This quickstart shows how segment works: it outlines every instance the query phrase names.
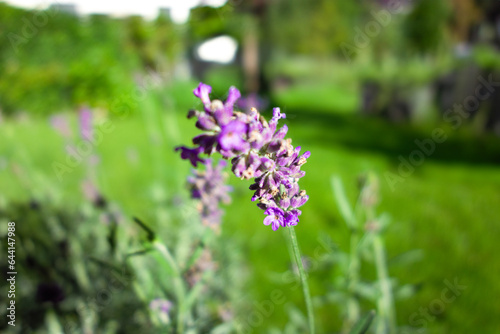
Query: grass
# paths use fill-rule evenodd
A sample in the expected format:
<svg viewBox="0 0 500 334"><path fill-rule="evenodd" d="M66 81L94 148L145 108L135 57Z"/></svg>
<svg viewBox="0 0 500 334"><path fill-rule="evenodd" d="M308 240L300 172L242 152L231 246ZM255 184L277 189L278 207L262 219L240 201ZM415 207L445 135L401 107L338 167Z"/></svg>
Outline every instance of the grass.
<svg viewBox="0 0 500 334"><path fill-rule="evenodd" d="M495 247L500 230L494 207L500 202L500 169L495 154L500 146L498 139L485 137L477 139L469 138L464 130L454 134L418 167L412 175L391 189L384 177L386 172L397 173L399 155L406 157L415 149L414 139L428 138L431 131L405 126L396 127L382 121L324 112L305 112L303 108L286 108L288 115L287 123L293 143L313 152L304 169L308 174L300 181L310 197L296 230L302 253L312 258L320 237L329 236L342 250L347 248L348 234L333 200L330 182L331 175L339 175L346 185L348 196L353 202L356 197L356 179L361 172L373 171L380 176L381 196L380 211L388 212L392 219L386 240L391 264L388 272L400 282L414 284L419 288L415 297L397 302L398 324L418 329L425 325L429 333L495 333L497 329L496 315L500 313L500 306L492 296L500 295L500 286L493 273L500 272L500 262L496 260ZM98 168L99 182L105 197L122 206L126 213L154 223L153 207L187 197L184 181L191 167L172 151L175 146L188 143L196 131L191 120L185 119L185 105L155 95L142 102L142 114L114 121L115 129L104 137L103 142L95 148L101 158ZM52 169L52 161L64 161L63 141L49 126L47 120L34 118L24 122L6 121L0 125L0 157L6 161L0 174L3 202L11 203L27 201L35 194L42 196L55 186L63 191L65 203L77 203L82 200L79 182L85 173L84 165L78 166L60 182ZM231 182L235 187L233 203L226 208L223 236L239 245L245 255L250 275L248 294L256 304L268 299L275 288L285 292L286 300L302 306L300 290L281 276L291 265L284 234L262 225L263 214L250 200L249 183L231 178ZM431 306L446 286L444 280L452 281L456 278L468 288L452 303L446 304L444 312L427 321L420 321L419 308ZM341 320L334 305L324 305L317 309L318 332L331 332L341 327ZM331 277L320 271L310 273L311 295L321 296L327 293ZM265 319L265 326L283 327L287 316L285 307L277 306L272 316ZM410 265L400 265L397 255L416 249L424 251L422 260ZM156 226L167 231L170 226ZM173 218L172 224L180 223Z"/></svg>

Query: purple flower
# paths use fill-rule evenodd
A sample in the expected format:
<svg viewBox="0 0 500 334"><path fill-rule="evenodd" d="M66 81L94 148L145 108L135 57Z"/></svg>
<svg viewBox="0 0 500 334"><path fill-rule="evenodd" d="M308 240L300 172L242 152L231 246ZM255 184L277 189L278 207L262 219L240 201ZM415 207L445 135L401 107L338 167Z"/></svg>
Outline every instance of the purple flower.
<svg viewBox="0 0 500 334"><path fill-rule="evenodd" d="M181 158L184 159L189 159L191 163L194 167L197 167L197 163L199 162L203 164L204 164L205 161L203 159L199 158L199 153L201 153L199 148L190 149L185 147L178 147L174 150L176 151L181 150Z"/></svg>
<svg viewBox="0 0 500 334"><path fill-rule="evenodd" d="M200 130L209 131L215 130L217 126L215 119L211 116L207 114L203 114L199 115L198 120L196 124L196 127L200 129Z"/></svg>
<svg viewBox="0 0 500 334"><path fill-rule="evenodd" d="M62 136L66 138L70 138L72 134L71 128L68 121L67 117L65 115L59 114L61 115L55 115L50 118L50 123L54 129L59 132Z"/></svg>
<svg viewBox="0 0 500 334"><path fill-rule="evenodd" d="M200 99L205 107L210 105L211 103L209 96L212 90L212 87L208 85L204 84L200 82L198 87L193 91L194 95Z"/></svg>
<svg viewBox="0 0 500 334"><path fill-rule="evenodd" d="M265 99L254 93L252 93L240 99L239 98L237 105L240 108L246 112L249 113L251 112L253 108L260 110L266 109L268 105L268 101Z"/></svg>
<svg viewBox="0 0 500 334"><path fill-rule="evenodd" d="M214 117L219 125L219 126L223 126L229 123L230 122L233 115L233 111L232 108L227 108L223 107L225 108L220 108L214 111Z"/></svg>
<svg viewBox="0 0 500 334"><path fill-rule="evenodd" d="M302 213L301 212L300 210L293 209L295 210L288 211L285 213L284 222L285 226L287 226L288 227L297 225L299 220L298 216Z"/></svg>
<svg viewBox="0 0 500 334"><path fill-rule="evenodd" d="M241 97L241 93L240 92L236 87L232 86L229 89L228 96L226 100L224 105L224 109L229 110L232 112L233 111L233 107L236 101Z"/></svg>
<svg viewBox="0 0 500 334"><path fill-rule="evenodd" d="M283 210L277 207L270 207L264 212L267 216L268 215L264 220L264 225L271 225L274 232L275 231L281 226L285 226L285 222L284 217L285 214Z"/></svg>
<svg viewBox="0 0 500 334"><path fill-rule="evenodd" d="M310 196L306 195L306 191L304 190L298 194L292 197L290 201L290 205L294 208L297 208L303 205L308 201L309 197Z"/></svg>
<svg viewBox="0 0 500 334"><path fill-rule="evenodd" d="M92 123L92 114L91 110L85 107L80 109L79 117L80 123L80 128L81 136L86 140L90 141L92 137L93 128Z"/></svg>
<svg viewBox="0 0 500 334"><path fill-rule="evenodd" d="M240 151L244 151L248 147L248 143L242 138L246 133L247 127L245 123L235 120L223 127L220 133L218 138L218 142L222 149L229 151L233 150Z"/></svg>

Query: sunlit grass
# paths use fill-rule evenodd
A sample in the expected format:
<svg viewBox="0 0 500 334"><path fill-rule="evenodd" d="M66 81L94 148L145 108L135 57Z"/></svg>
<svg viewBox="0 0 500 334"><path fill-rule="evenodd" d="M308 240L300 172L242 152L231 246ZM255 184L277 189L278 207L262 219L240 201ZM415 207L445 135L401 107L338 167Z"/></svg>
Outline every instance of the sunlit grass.
<svg viewBox="0 0 500 334"><path fill-rule="evenodd" d="M412 140L426 135L426 129L403 129L400 134L385 122L371 124L349 117L323 118L289 110L289 128L294 143L313 153L304 169L308 175L301 181L311 199L304 208L298 229L302 253L311 256L318 244L318 237L328 235L341 249L346 247L348 235L333 200L329 182L331 174L340 175L346 184L348 198L354 201L356 194L356 178L361 173L372 170L379 175L381 182L381 210L390 213L393 222L387 235L388 258L416 249L424 251L422 260L409 266L393 266L388 269L400 282L417 284L421 289L414 298L397 303L399 324L409 325L409 316L439 296L446 280L457 278L471 289L447 307L445 315L428 324L430 333L470 333L475 331L474 322L463 315L473 311L482 324L482 333L492 332L495 325L494 319L500 310L496 301L484 297L500 294L500 286L490 273L500 271L500 263L495 260L494 250L500 230L494 208L500 201L500 174L496 165L480 159L477 164L470 152L463 159L458 153L453 161L448 161L446 149L460 142L460 138L453 137L410 176L392 190L384 179L385 172L397 173L398 155L408 156L414 148ZM143 105L142 114L120 120L111 118L115 127L94 150L101 160L97 167L101 190L105 197L121 205L127 214L141 217L155 225L154 205L170 205L176 197L187 198L184 181L191 167L174 153L174 147L189 140L195 132L190 120L185 119L185 112L159 99L148 99ZM80 182L86 168L83 163L59 181L52 167L53 161L65 161L64 141L51 129L47 120L34 118L21 123L8 120L1 125L0 156L4 161L0 177L3 195L9 203L27 201L35 194L41 196L51 187L59 189L66 203L78 203L81 199ZM291 289L293 284L285 284L274 276L288 269L289 258L283 234L270 231L262 225L263 213L250 200L249 184L232 179L235 187L233 204L227 208L223 226L224 236L240 244L251 272L249 292L256 301L267 300L273 288L283 288L291 301L300 301L300 291ZM317 276L313 271L310 278L312 294L321 295L330 278ZM335 309L318 309L320 326L337 328L331 315ZM278 310L268 323L280 326L286 317L285 310ZM359 132L360 127L366 127L368 132ZM169 226L156 226L167 230Z"/></svg>

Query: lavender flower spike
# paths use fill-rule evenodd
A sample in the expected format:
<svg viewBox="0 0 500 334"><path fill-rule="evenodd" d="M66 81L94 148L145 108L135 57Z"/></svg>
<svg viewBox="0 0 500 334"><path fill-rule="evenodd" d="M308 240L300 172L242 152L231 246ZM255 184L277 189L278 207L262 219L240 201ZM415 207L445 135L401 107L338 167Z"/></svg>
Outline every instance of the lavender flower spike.
<svg viewBox="0 0 500 334"><path fill-rule="evenodd" d="M79 116L81 136L86 140L90 141L92 137L93 130L92 119L92 114L91 110L85 107L84 107L80 109L80 111Z"/></svg>
<svg viewBox="0 0 500 334"><path fill-rule="evenodd" d="M308 151L299 156L301 148L292 146L290 138L285 138L289 128L285 125L278 130L278 121L287 117L279 108L273 108L272 118L267 122L256 109L252 108L248 114L232 110L235 104L242 94L235 88L231 86L225 103L217 100L211 101L209 97L211 90L210 86L201 83L193 92L202 102L204 106L204 111L189 111L188 118L197 117L197 127L204 132L193 139L196 148L179 147L175 150L182 150L181 158L190 160L195 167L197 163L203 161L198 155L203 153L209 155L217 152L227 159L232 158L232 171L238 177L244 179L254 178L254 182L249 188L255 192L251 201L258 201L258 207L262 209L267 216L264 220L264 225L271 225L273 230L297 225L302 211L297 209L308 201L309 197L304 190L300 190L298 182L306 174L301 169L312 153ZM220 216L217 210L209 207L210 202L206 202L209 214L216 218ZM199 191L196 195L203 198L203 192Z"/></svg>
<svg viewBox="0 0 500 334"><path fill-rule="evenodd" d="M200 200L198 208L202 219L202 223L218 232L221 224L222 211L219 207L220 203L229 203L230 201L229 192L233 189L225 184L226 178L223 171L227 164L226 162L222 160L214 167L212 165L212 161L208 158L206 165L206 171L193 170L193 175L188 178L188 182L191 188L191 197Z"/></svg>

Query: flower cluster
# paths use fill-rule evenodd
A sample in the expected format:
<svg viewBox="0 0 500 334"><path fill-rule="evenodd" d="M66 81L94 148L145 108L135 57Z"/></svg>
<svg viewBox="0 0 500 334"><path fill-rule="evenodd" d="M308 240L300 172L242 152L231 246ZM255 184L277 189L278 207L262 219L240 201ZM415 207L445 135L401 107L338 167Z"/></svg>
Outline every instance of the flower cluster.
<svg viewBox="0 0 500 334"><path fill-rule="evenodd" d="M259 201L258 205L267 216L264 220L264 225L271 225L274 231L281 227L297 225L301 212L298 208L304 204L308 199L305 191L299 189L298 180L306 174L300 169L310 156L310 152L300 153L301 148L292 146L290 138L285 138L288 128L285 124L277 130L278 121L286 116L278 108L274 108L272 118L267 122L254 107L248 114L233 110L234 103L242 96L235 87L231 87L226 101L210 100L211 86L201 83L194 91L195 96L201 99L204 107L204 111L197 111L191 110L188 114L188 118L197 118L196 126L205 132L193 138L194 148L180 147L175 149L181 151L181 158L190 160L194 167L199 163L205 163L200 154L208 154L219 153L226 159L231 159L233 173L242 179L249 179L254 178L254 182L249 188L255 191L251 201Z"/></svg>
<svg viewBox="0 0 500 334"><path fill-rule="evenodd" d="M232 189L232 188L224 183L226 178L223 171L227 164L224 160L219 161L219 164L214 167L213 168L211 159L207 159L205 171L194 170L193 175L188 178L188 182L191 188L191 197L200 200L199 210L200 212L203 224L217 231L221 222L222 211L218 208L220 203L230 203L230 198L228 194Z"/></svg>

